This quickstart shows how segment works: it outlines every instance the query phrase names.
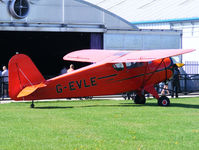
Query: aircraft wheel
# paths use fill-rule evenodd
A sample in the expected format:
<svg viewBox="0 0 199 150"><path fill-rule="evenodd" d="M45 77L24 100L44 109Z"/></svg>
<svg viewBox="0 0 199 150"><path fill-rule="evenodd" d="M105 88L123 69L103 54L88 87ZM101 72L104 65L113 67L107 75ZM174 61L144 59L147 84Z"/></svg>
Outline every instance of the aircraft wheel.
<svg viewBox="0 0 199 150"><path fill-rule="evenodd" d="M168 97L164 96L161 96L158 100L158 105L161 106L169 106L170 105L170 101Z"/></svg>
<svg viewBox="0 0 199 150"><path fill-rule="evenodd" d="M32 108L36 107L35 106L33 102L30 106Z"/></svg>
<svg viewBox="0 0 199 150"><path fill-rule="evenodd" d="M146 103L146 99L144 95L139 96L141 95L136 95L134 101L135 104L145 104Z"/></svg>

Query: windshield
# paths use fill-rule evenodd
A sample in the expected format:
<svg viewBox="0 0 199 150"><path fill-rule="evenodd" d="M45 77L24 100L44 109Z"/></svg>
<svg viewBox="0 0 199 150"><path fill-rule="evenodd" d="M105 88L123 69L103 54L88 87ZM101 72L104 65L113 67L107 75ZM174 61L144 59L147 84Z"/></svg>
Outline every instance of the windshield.
<svg viewBox="0 0 199 150"><path fill-rule="evenodd" d="M170 58L172 59L172 60L174 64L179 63L183 62L181 61L181 59L182 61L181 56L175 56Z"/></svg>

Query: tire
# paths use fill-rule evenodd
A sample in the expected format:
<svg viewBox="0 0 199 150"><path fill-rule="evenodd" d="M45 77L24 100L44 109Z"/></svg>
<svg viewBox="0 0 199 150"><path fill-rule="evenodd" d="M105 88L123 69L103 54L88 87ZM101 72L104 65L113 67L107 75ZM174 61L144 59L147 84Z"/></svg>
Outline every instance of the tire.
<svg viewBox="0 0 199 150"><path fill-rule="evenodd" d="M30 108L34 108L35 107L33 103L30 105Z"/></svg>
<svg viewBox="0 0 199 150"><path fill-rule="evenodd" d="M146 103L146 99L144 95L139 96L141 95L136 95L134 101L135 104L145 104Z"/></svg>
<svg viewBox="0 0 199 150"><path fill-rule="evenodd" d="M169 106L170 105L170 101L168 97L164 96L161 96L158 100L158 105L161 106Z"/></svg>

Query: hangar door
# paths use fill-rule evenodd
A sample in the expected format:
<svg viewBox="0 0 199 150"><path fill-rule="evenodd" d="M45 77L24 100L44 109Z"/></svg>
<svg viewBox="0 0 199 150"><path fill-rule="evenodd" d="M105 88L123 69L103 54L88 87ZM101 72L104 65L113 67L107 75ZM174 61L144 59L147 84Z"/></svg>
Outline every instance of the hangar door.
<svg viewBox="0 0 199 150"><path fill-rule="evenodd" d="M36 32L6 31L0 31L1 49L2 54L0 60L1 70L3 65L8 65L8 62L11 57L16 54L16 52L22 53L28 55L33 61L37 67L44 76L54 76L59 75L62 68L64 67L68 68L71 63L73 63L76 69L84 66L89 64L85 63L71 62L63 60L63 56L72 51L76 50L94 48L102 48L102 34L98 33L97 34L93 33L71 32Z"/></svg>
<svg viewBox="0 0 199 150"><path fill-rule="evenodd" d="M139 31L113 32L105 33L104 36L104 49L117 49L134 50L138 50L149 49L147 50L154 49L176 49L181 48L181 41L182 37L181 36L181 32L173 31L152 31L149 30L145 31Z"/></svg>

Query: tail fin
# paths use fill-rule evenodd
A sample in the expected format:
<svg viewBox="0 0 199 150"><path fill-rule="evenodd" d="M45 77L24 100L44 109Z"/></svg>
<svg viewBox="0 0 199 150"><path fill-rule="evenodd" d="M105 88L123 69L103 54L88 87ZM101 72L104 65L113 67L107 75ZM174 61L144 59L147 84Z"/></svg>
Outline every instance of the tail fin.
<svg viewBox="0 0 199 150"><path fill-rule="evenodd" d="M44 78L37 68L30 58L26 55L22 54L17 54L10 59L8 67L9 71L9 95L11 99L17 100L21 99L22 96L18 96L19 94L25 87L32 86L39 84L43 82L44 84L45 80ZM36 90L32 90L33 92ZM31 93L32 92L28 93L31 94Z"/></svg>

